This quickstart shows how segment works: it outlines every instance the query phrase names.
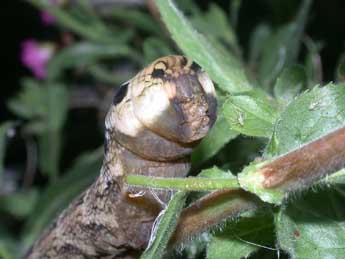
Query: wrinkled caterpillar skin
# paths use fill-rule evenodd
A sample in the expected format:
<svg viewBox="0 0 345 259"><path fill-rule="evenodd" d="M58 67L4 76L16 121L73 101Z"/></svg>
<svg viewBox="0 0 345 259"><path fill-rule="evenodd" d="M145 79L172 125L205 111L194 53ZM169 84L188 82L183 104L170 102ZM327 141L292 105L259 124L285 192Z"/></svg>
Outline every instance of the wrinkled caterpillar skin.
<svg viewBox="0 0 345 259"><path fill-rule="evenodd" d="M158 59L140 72L131 80L121 86L115 96L112 104L106 117L105 150L103 165L99 177L94 184L70 204L67 208L33 246L27 254L27 258L138 258L148 243L153 222L162 208L161 201L168 202L171 196L171 191L155 191L157 197L153 196L151 191L134 188L130 188L123 183L123 176L131 174L166 177L185 177L190 168L190 155L194 146L206 135L216 119L216 103L214 86L205 72L196 64L182 56L168 56Z"/></svg>

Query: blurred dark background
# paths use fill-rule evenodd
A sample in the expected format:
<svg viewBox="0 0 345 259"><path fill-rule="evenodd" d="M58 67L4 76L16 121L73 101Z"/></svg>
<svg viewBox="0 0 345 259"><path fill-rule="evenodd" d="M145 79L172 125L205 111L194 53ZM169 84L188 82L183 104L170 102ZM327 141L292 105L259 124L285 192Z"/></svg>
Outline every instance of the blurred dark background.
<svg viewBox="0 0 345 259"><path fill-rule="evenodd" d="M0 80L2 92L1 97L1 120L5 120L13 118L11 114L6 108L5 101L15 94L20 87L19 83L19 79L24 76L29 76L30 72L21 65L19 57L20 47L20 42L27 38L35 38L44 40L54 38L55 31L53 27L49 27L43 26L37 10L24 0L4 0L0 12L0 16L2 27L1 55L2 65L2 75ZM345 1L341 0L318 0L314 2L305 33L315 41L320 41L323 45L321 55L324 73L324 81L332 81L334 76L333 71L340 55L345 49L344 43L345 41ZM265 21L269 21L277 25L287 22L293 16L300 1L296 0L283 1L271 0L243 0L239 17L237 31L241 46L247 47L249 36L255 25ZM229 1L223 0L215 0L217 1L196 1L201 8L207 9L210 2L216 3L229 13Z"/></svg>

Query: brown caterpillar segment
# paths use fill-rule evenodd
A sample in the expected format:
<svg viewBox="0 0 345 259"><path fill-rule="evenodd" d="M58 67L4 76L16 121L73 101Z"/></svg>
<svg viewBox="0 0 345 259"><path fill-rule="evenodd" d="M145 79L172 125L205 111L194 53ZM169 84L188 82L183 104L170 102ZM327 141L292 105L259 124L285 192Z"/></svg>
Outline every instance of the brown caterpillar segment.
<svg viewBox="0 0 345 259"><path fill-rule="evenodd" d="M188 173L190 166L190 156L192 149L199 140L206 135L216 118L216 102L214 88L212 82L205 72L195 63L183 56L169 56L158 59L140 72L131 80L125 83L118 89L106 118L105 153L100 175L93 185L82 194L59 216L55 222L34 245L28 254L26 258L138 258L141 252L146 246L149 240L153 222L162 208L156 197L167 203L171 195L170 191L156 191L154 196L150 190L135 188L128 188L123 182L123 176L130 174L136 174L165 177L183 177Z"/></svg>

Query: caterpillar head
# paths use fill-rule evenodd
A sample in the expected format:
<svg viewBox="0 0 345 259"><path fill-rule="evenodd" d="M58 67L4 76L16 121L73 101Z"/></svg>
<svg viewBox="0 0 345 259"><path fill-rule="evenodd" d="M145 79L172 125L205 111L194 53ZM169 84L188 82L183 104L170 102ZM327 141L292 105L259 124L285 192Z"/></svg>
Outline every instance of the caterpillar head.
<svg viewBox="0 0 345 259"><path fill-rule="evenodd" d="M106 123L107 131L112 132L119 143L135 153L150 158L154 157L159 160L170 160L185 156L190 153L193 146L199 140L205 136L216 120L216 103L214 86L207 74L195 63L183 56L166 56L158 59L140 72L130 81L122 85L115 96L113 104L107 116Z"/></svg>

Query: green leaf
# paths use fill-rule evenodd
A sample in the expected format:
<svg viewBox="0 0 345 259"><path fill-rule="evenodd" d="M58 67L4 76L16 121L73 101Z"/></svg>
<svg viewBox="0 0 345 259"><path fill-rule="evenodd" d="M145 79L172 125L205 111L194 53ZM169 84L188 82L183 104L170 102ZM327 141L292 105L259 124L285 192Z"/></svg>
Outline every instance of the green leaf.
<svg viewBox="0 0 345 259"><path fill-rule="evenodd" d="M262 59L260 63L259 70L259 81L263 84L266 89L268 89L285 65L290 65L296 62L299 53L301 40L303 35L305 26L307 19L308 14L312 1L313 0L304 0L296 17L293 21L286 25L282 27L268 40L262 55Z"/></svg>
<svg viewBox="0 0 345 259"><path fill-rule="evenodd" d="M331 132L340 127L344 126L345 116L345 89L344 84L336 85L330 84L322 88L316 87L312 90L304 93L290 103L281 114L276 123L274 133L266 150L265 157L270 158L284 154L296 149ZM253 163L246 167L239 176L239 182L242 188L256 194L264 201L276 204L280 204L286 195L286 190L275 188L271 188L267 189L262 186L262 175L259 169L274 159L270 159L263 162Z"/></svg>
<svg viewBox="0 0 345 259"><path fill-rule="evenodd" d="M67 91L64 85L52 82L42 83L32 80L24 80L23 83L24 88L17 97L9 101L8 106L13 112L20 116L30 120L25 127L25 130L32 134L38 135L39 139L40 153L40 166L43 172L50 176L53 180L57 177L61 140L60 139L60 132L66 119L69 99Z"/></svg>
<svg viewBox="0 0 345 259"><path fill-rule="evenodd" d="M69 100L68 92L65 86L61 84L55 83L48 83L46 87L45 100L45 107L47 123L48 130L60 130L64 124L67 115Z"/></svg>
<svg viewBox="0 0 345 259"><path fill-rule="evenodd" d="M268 25L264 24L261 24L256 27L251 35L250 41L249 54L248 62L250 67L255 71L258 69L259 64L259 59L262 55L266 45L269 41L272 33L271 29Z"/></svg>
<svg viewBox="0 0 345 259"><path fill-rule="evenodd" d="M25 246L29 247L32 243L49 223L51 223L55 216L71 202L74 198L91 184L99 173L102 162L103 153L103 149L101 148L91 152L80 156L75 162L71 169L70 169L59 179L47 187L41 194L33 213L27 221L23 237Z"/></svg>
<svg viewBox="0 0 345 259"><path fill-rule="evenodd" d="M311 192L304 196L294 200L285 207L282 208L276 219L276 225L278 240L280 247L289 253L292 259L326 258L333 259L343 258L345 251L345 223L344 194L337 191L328 189L323 191Z"/></svg>
<svg viewBox="0 0 345 259"><path fill-rule="evenodd" d="M60 51L49 61L48 68L48 76L47 76L49 80L54 80L62 74L63 70L69 68L77 66L83 66L90 65L105 59L113 59L119 57L124 57L131 56L135 53L130 48L123 44L114 44L108 45L95 43L85 42L81 42L65 48Z"/></svg>
<svg viewBox="0 0 345 259"><path fill-rule="evenodd" d="M154 61L156 59L162 56L172 55L173 51L169 46L168 46L166 42L165 42L159 38L155 37L151 37L147 39L146 39L143 44L143 50L145 59L145 63L150 63Z"/></svg>
<svg viewBox="0 0 345 259"><path fill-rule="evenodd" d="M128 41L132 37L133 33L131 30L117 30L117 31L109 29L98 19L93 16L86 14L80 13L78 8L70 10L64 9L56 5L49 3L49 1L41 0L29 0L33 5L40 9L48 12L55 17L58 23L72 31L80 35L85 38L95 42L111 44L115 44L122 43Z"/></svg>
<svg viewBox="0 0 345 259"><path fill-rule="evenodd" d="M238 132L231 130L229 126L222 113L218 115L217 121L205 138L201 142L194 150L192 154L192 162L193 166L197 166L201 164L209 159L213 156L226 144L231 140L238 136Z"/></svg>
<svg viewBox="0 0 345 259"><path fill-rule="evenodd" d="M259 246L267 246L273 244L274 231L273 218L272 214L257 213L246 218L244 215L239 219L235 221L229 222L219 231L218 231L212 235L207 251L207 259L214 259L225 258L230 259L247 258L254 252L259 249Z"/></svg>
<svg viewBox="0 0 345 259"><path fill-rule="evenodd" d="M153 239L152 242L145 251L140 258L143 259L157 259L164 258L165 249L174 231L180 215L183 209L185 202L186 196L186 192L177 192L170 201L167 207L164 211L161 217L163 217L159 221L157 229L151 233Z"/></svg>
<svg viewBox="0 0 345 259"><path fill-rule="evenodd" d="M39 158L40 166L43 172L45 172L50 176L51 180L56 178L58 174L58 170L60 157L61 143L61 130L63 126L67 116L68 102L68 95L67 91L63 85L57 84L48 84L46 90L45 102L46 110L46 124L47 130L42 133L39 138L39 151L40 155Z"/></svg>
<svg viewBox="0 0 345 259"><path fill-rule="evenodd" d="M194 29L191 24L177 8L171 0L165 1L155 0L156 4L159 10L163 20L174 40L184 53L199 64L210 76L218 84L220 88L228 92L235 93L243 92L252 88L245 74L242 66L236 58L228 55L227 54L211 45L209 41L201 34Z"/></svg>
<svg viewBox="0 0 345 259"><path fill-rule="evenodd" d="M157 36L161 38L164 34L164 32L161 28L161 27L157 25L157 21L153 19L153 17L147 13L134 9L126 8L127 9L119 8L114 8L109 14L110 16L115 18L119 20L121 23L126 22L141 30Z"/></svg>
<svg viewBox="0 0 345 259"><path fill-rule="evenodd" d="M21 218L28 216L33 210L34 206L36 203L38 196L38 194L36 190L31 190L29 191L23 191L4 195L0 196L0 211L11 214L13 216Z"/></svg>
<svg viewBox="0 0 345 259"><path fill-rule="evenodd" d="M214 166L211 168L202 170L198 175L198 177L215 178L237 178L229 171L224 171L220 169L216 166Z"/></svg>
<svg viewBox="0 0 345 259"><path fill-rule="evenodd" d="M39 147L39 166L43 173L49 176L51 181L55 181L58 176L58 172L60 156L61 146L61 138L59 129L52 131L46 131L41 134L38 141Z"/></svg>
<svg viewBox="0 0 345 259"><path fill-rule="evenodd" d="M6 140L9 128L10 130L12 126L13 128L13 122L5 122L0 125L0 187L1 189L3 179L2 179L4 168L4 162L6 146Z"/></svg>
<svg viewBox="0 0 345 259"><path fill-rule="evenodd" d="M238 24L238 19L240 11L240 9L242 4L242 0L232 0L230 4L230 17L232 26L236 29Z"/></svg>
<svg viewBox="0 0 345 259"><path fill-rule="evenodd" d="M46 83L40 83L34 80L28 79L22 81L23 89L19 94L19 95L9 101L8 104L9 109L19 116L26 119L43 121L44 125L44 130L58 130L62 127L66 117L68 105L68 94L64 85L52 82ZM34 132L38 134L42 132Z"/></svg>
<svg viewBox="0 0 345 259"><path fill-rule="evenodd" d="M18 246L15 242L14 240L4 238L0 238L0 258L3 259L17 259L21 258L19 255Z"/></svg>
<svg viewBox="0 0 345 259"><path fill-rule="evenodd" d="M306 75L304 70L303 67L299 66L293 66L291 67L286 67L281 73L277 79L273 89L275 97L279 99L285 104L286 104L292 100L296 96L297 96L300 91L305 87L306 83Z"/></svg>
<svg viewBox="0 0 345 259"><path fill-rule="evenodd" d="M345 227L343 206L344 200L344 195L339 195L336 190L325 189L320 190L316 193L310 192L302 197L295 199L286 206L282 208L280 213L277 218L276 225L279 245L290 254L291 258L341 258L344 253L344 231ZM330 84L324 87L315 87L310 91L304 93L290 103L278 119L275 128L275 132L271 140L270 146L266 149L266 156L278 156L298 148L307 143L325 135L344 125L345 117L345 84L340 84L336 85ZM331 184L342 183L344 173L342 169L340 171L323 179L321 183ZM274 198L278 200L281 193L272 193ZM339 186L330 185L337 189L342 190ZM273 192L279 190L269 190Z"/></svg>
<svg viewBox="0 0 345 259"><path fill-rule="evenodd" d="M262 93L258 91L251 91L247 93L242 95L232 95L227 98L223 105L221 112L229 124L231 129L239 132L243 134L251 136L266 137L270 137L273 131L274 124L277 114L277 108L274 106L276 105L273 99L268 99L268 97Z"/></svg>
<svg viewBox="0 0 345 259"><path fill-rule="evenodd" d="M269 146L266 152L266 156L277 156L288 152L331 132L340 127L344 126L345 116L345 84L330 84L321 88L317 86L310 91L306 91L297 98L291 102L281 114L277 120L275 127L274 133Z"/></svg>
<svg viewBox="0 0 345 259"><path fill-rule="evenodd" d="M120 85L128 80L128 78L132 78L135 74L135 73L134 69L121 69L121 67L120 66L118 70L113 70L111 67L107 68L107 66L105 66L97 64L92 64L86 68L87 72L92 76L98 81L105 83L112 86L116 85Z"/></svg>
<svg viewBox="0 0 345 259"><path fill-rule="evenodd" d="M207 12L202 15L194 15L191 19L192 24L194 25L195 29L203 33L206 37L212 41L216 40L220 43L226 43L226 46L230 48L234 54L239 55L240 53L240 49L238 45L235 33L228 21L228 18L223 10L215 4L211 3L209 8Z"/></svg>
<svg viewBox="0 0 345 259"><path fill-rule="evenodd" d="M11 111L17 115L26 119L32 119L35 117L41 117L45 116L45 109L44 100L45 96L44 91L41 86L37 81L30 79L24 79L22 82L23 87L24 87L16 97L12 99L8 102L8 107Z"/></svg>

